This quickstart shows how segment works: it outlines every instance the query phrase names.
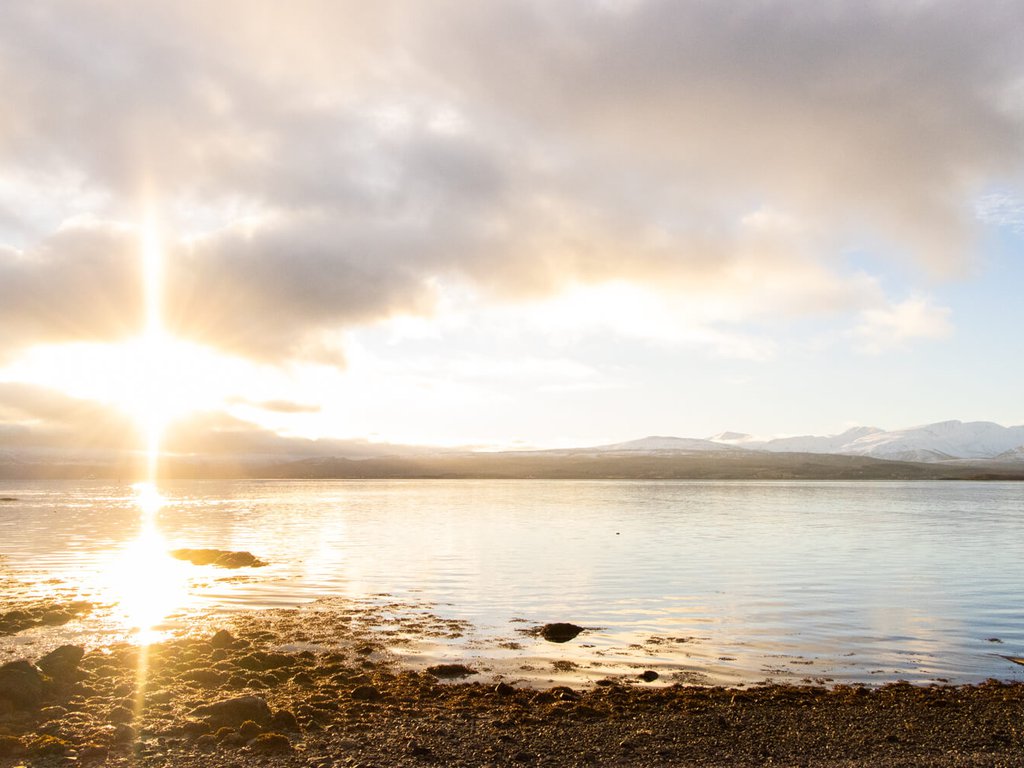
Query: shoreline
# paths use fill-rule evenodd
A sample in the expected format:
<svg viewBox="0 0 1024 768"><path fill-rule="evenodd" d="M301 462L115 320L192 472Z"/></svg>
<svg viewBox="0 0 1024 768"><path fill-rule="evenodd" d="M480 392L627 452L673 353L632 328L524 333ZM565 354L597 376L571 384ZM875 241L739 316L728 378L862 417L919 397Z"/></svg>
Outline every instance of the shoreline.
<svg viewBox="0 0 1024 768"><path fill-rule="evenodd" d="M149 646L122 644L88 649L72 646L13 663L23 676L20 689L8 663L0 673L0 767L67 765L160 766L332 766L517 765L784 765L839 766L859 765L1024 766L1024 683L991 681L977 685L926 687L894 682L877 688L858 686L761 685L739 688L673 685L650 688L605 681L588 689L560 686L541 688L464 681L456 664L412 671L340 614L333 633L334 649L281 651L290 639L267 615L249 614L222 623L217 633L198 626L195 635L164 640Z"/></svg>

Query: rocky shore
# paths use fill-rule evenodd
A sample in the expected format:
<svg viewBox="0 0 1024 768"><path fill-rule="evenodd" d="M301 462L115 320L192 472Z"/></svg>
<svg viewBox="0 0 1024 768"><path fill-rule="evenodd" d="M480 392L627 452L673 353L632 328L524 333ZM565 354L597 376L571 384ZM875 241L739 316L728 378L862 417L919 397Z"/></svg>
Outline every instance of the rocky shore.
<svg viewBox="0 0 1024 768"><path fill-rule="evenodd" d="M404 669L360 632L347 635L339 625L336 648L296 650L278 624L253 615L216 632L167 640L147 647L125 644L89 649L68 644L36 658L15 660L0 667L0 766L309 766L384 766L589 765L1024 766L1024 685L995 682L959 687L894 684L872 689L862 687L762 686L740 689L691 686L648 688L608 679L585 690L561 686L545 689L467 682L473 669L462 665L439 665L420 672Z"/></svg>

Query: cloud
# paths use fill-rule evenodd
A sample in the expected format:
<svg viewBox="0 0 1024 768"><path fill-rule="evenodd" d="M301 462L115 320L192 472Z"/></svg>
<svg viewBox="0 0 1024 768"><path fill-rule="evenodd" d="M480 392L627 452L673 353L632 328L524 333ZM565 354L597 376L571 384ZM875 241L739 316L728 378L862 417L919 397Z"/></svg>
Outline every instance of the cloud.
<svg viewBox="0 0 1024 768"><path fill-rule="evenodd" d="M138 332L143 314L140 267L134 235L125 229L87 219L79 219L63 227L25 251L0 248L0 348L10 352L20 344L75 340L110 340L122 338Z"/></svg>
<svg viewBox="0 0 1024 768"><path fill-rule="evenodd" d="M583 285L629 282L658 287L689 307L694 327L727 334L730 326L773 316L870 311L880 301L877 280L843 266L844 248L881 242L931 275L954 275L971 259L975 193L991 181L1020 175L1024 114L1007 106L1024 70L1018 35L1024 11L1012 2L978 10L966 2L895 3L675 2L591 3L456 2L304 3L294 6L245 2L113 3L108 0L44 1L0 9L0 79L8 118L0 128L0 173L14 185L0 197L0 301L0 334L5 348L61 339L119 337L140 321L133 222L147 200L160 209L167 237L167 323L177 334L259 359L344 359L338 331L403 315L432 315L447 288L461 285L485 299L531 302ZM87 209L92 223L55 224ZM33 199L24 213L10 201Z"/></svg>
<svg viewBox="0 0 1024 768"><path fill-rule="evenodd" d="M929 299L922 297L911 297L897 304L865 310L861 315L861 323L851 332L862 352L876 354L905 345L909 341L917 339L928 339L935 340L947 338L952 332L949 308L934 305Z"/></svg>
<svg viewBox="0 0 1024 768"><path fill-rule="evenodd" d="M71 397L51 389L25 384L0 382L0 444L4 453L17 455L42 453L51 455L108 457L135 450L141 440L138 430L129 418L115 409L92 402Z"/></svg>

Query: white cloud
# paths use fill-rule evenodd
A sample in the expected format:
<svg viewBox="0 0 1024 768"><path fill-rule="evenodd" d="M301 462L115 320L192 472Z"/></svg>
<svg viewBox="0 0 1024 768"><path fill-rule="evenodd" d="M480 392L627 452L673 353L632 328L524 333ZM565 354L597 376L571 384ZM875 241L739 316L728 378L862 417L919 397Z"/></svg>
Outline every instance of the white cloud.
<svg viewBox="0 0 1024 768"><path fill-rule="evenodd" d="M922 297L911 297L899 303L865 310L861 315L861 323L851 332L862 352L876 354L900 347L912 340L920 339L937 340L948 338L954 332L950 317L952 312L949 308L935 305L929 299Z"/></svg>

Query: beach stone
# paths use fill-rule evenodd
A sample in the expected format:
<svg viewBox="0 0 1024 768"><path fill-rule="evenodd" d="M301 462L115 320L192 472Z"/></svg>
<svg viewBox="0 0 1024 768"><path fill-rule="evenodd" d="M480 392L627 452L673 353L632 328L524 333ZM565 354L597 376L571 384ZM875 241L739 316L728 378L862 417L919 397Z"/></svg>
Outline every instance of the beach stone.
<svg viewBox="0 0 1024 768"><path fill-rule="evenodd" d="M6 735L0 735L0 757L5 757L17 755L24 751L22 743L20 739L14 736Z"/></svg>
<svg viewBox="0 0 1024 768"><path fill-rule="evenodd" d="M250 741L263 732L263 728L258 724L252 720L248 720L239 725L238 732L246 742Z"/></svg>
<svg viewBox="0 0 1024 768"><path fill-rule="evenodd" d="M195 682L202 686L210 688L214 688L224 684L228 677L227 674L211 669L204 669L200 668L186 672L179 676L178 680Z"/></svg>
<svg viewBox="0 0 1024 768"><path fill-rule="evenodd" d="M382 699L383 695L376 687L369 685L362 685L355 688L350 695L353 700L362 701L378 701Z"/></svg>
<svg viewBox="0 0 1024 768"><path fill-rule="evenodd" d="M271 719L272 715L265 699L257 696L243 696L197 707L190 713L191 717L206 718L213 726L232 726L236 727L247 720L262 724L268 723Z"/></svg>
<svg viewBox="0 0 1024 768"><path fill-rule="evenodd" d="M424 671L433 676L440 678L456 678L469 676L478 674L476 671L462 664L442 664L429 667Z"/></svg>
<svg viewBox="0 0 1024 768"><path fill-rule="evenodd" d="M172 557L190 562L194 565L211 565L231 569L246 567L262 567L268 564L256 557L252 553L245 551L235 551L237 552L206 548L192 549L185 548L170 551Z"/></svg>
<svg viewBox="0 0 1024 768"><path fill-rule="evenodd" d="M227 630L221 629L214 634L209 643L215 648L226 649L233 647L236 641L233 635L229 632Z"/></svg>
<svg viewBox="0 0 1024 768"><path fill-rule="evenodd" d="M25 660L20 660L7 663L0 667L0 699L6 699L12 703L15 708L32 709L38 708L42 702L44 683L44 678L39 669Z"/></svg>
<svg viewBox="0 0 1024 768"><path fill-rule="evenodd" d="M66 680L74 675L85 653L83 647L72 645L63 645L42 657L36 662L36 666L48 675L59 681Z"/></svg>
<svg viewBox="0 0 1024 768"><path fill-rule="evenodd" d="M642 672L638 677L645 682L652 682L658 679L660 675L655 671L651 670L647 670Z"/></svg>
<svg viewBox="0 0 1024 768"><path fill-rule="evenodd" d="M43 625L50 626L60 626L69 623L75 616L62 610L50 610L43 613L39 620Z"/></svg>
<svg viewBox="0 0 1024 768"><path fill-rule="evenodd" d="M562 622L544 624L539 630L539 634L547 641L557 643L563 643L573 639L584 630L584 628L574 624Z"/></svg>
<svg viewBox="0 0 1024 768"><path fill-rule="evenodd" d="M269 754L289 752L293 749L290 740L284 735L277 733L264 733L259 735L249 744L249 748L254 752L260 754Z"/></svg>
<svg viewBox="0 0 1024 768"><path fill-rule="evenodd" d="M278 731L298 732L300 728L297 718L290 710L279 710L273 714L270 724L271 727Z"/></svg>

